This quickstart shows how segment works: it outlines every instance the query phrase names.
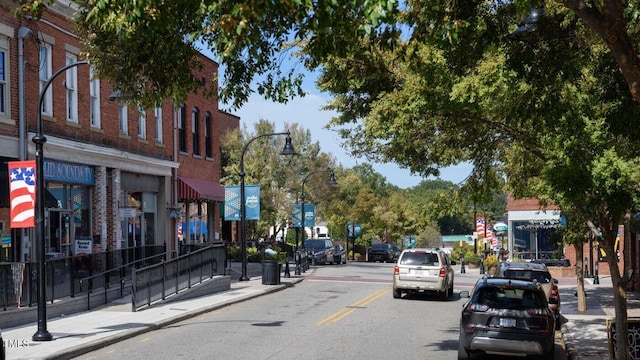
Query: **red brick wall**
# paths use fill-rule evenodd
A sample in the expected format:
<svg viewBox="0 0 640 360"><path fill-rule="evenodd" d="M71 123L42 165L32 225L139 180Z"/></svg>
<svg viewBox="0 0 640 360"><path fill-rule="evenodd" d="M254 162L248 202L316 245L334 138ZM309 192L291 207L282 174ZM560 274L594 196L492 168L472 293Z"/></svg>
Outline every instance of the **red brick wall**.
<svg viewBox="0 0 640 360"><path fill-rule="evenodd" d="M539 200L530 198L526 199L517 199L513 198L511 194L507 194L507 204L506 211L517 211L538 210L543 208L539 205ZM551 205L546 207L546 210L555 210L560 209L555 205Z"/></svg>

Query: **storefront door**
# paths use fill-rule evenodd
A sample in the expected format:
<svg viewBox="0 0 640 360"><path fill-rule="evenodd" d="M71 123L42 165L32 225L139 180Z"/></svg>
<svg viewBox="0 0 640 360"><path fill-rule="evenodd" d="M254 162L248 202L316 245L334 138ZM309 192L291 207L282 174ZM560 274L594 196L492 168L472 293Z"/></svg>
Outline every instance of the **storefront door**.
<svg viewBox="0 0 640 360"><path fill-rule="evenodd" d="M47 237L46 248L47 258L73 255L72 254L73 249L71 245L74 243L75 236L74 231L74 227L70 226L73 215L72 211L68 210L51 209L47 209L48 213L46 217L45 229L45 233Z"/></svg>

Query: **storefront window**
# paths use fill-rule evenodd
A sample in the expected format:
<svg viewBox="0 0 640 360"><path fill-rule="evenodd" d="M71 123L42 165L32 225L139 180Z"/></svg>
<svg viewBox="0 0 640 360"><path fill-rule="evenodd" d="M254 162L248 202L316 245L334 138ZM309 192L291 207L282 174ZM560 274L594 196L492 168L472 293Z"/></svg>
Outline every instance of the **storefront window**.
<svg viewBox="0 0 640 360"><path fill-rule="evenodd" d="M528 261L532 260L549 259L554 258L554 254L558 251L558 245L553 242L552 235L556 228L557 224L533 222L531 221L512 221L513 243L513 257Z"/></svg>

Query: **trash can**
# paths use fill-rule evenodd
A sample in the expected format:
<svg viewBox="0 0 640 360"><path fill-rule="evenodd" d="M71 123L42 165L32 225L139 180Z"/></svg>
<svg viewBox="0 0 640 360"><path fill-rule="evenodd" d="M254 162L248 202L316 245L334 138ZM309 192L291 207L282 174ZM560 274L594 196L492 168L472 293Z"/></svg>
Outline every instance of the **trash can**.
<svg viewBox="0 0 640 360"><path fill-rule="evenodd" d="M262 263L262 285L276 285L280 284L280 271L281 265L278 261L274 260L263 260Z"/></svg>

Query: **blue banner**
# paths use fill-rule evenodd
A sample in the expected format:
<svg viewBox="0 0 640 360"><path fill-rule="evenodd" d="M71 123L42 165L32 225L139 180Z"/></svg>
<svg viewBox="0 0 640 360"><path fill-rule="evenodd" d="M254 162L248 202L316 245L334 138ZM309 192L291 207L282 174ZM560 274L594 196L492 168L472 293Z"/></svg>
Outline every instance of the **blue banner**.
<svg viewBox="0 0 640 360"><path fill-rule="evenodd" d="M362 235L362 231L361 224L359 223L355 223L349 222L348 221L347 226L348 237L358 237Z"/></svg>
<svg viewBox="0 0 640 360"><path fill-rule="evenodd" d="M240 221L240 186L225 186L225 198L224 215L225 221ZM260 190L260 185L245 185L245 220L259 220L260 212L260 200L259 196Z"/></svg>
<svg viewBox="0 0 640 360"><path fill-rule="evenodd" d="M224 217L225 221L240 221L240 186L225 186Z"/></svg>
<svg viewBox="0 0 640 360"><path fill-rule="evenodd" d="M304 204L305 209L304 222L304 227L311 227L315 226L315 204ZM292 215L292 227L300 227L300 213L301 205L295 203L294 208Z"/></svg>
<svg viewBox="0 0 640 360"><path fill-rule="evenodd" d="M301 223L301 213L300 208L301 208L300 204L294 204L294 207L292 213L292 222L291 226L295 228L299 228Z"/></svg>
<svg viewBox="0 0 640 360"><path fill-rule="evenodd" d="M259 220L260 216L260 185L249 185L245 187L245 220Z"/></svg>

